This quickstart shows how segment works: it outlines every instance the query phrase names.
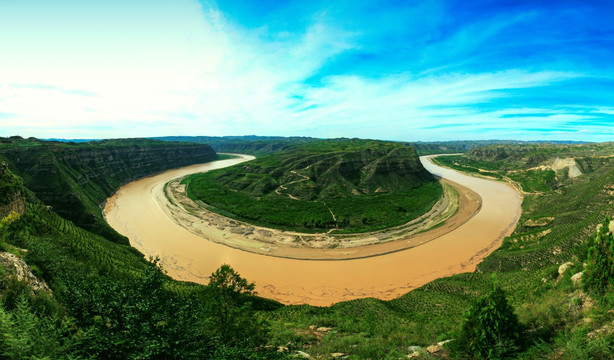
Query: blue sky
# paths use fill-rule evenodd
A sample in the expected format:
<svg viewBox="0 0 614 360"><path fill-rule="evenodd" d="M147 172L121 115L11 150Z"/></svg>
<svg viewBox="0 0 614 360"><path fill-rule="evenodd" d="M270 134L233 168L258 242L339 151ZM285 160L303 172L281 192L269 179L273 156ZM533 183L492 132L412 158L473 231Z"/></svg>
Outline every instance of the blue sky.
<svg viewBox="0 0 614 360"><path fill-rule="evenodd" d="M152 1L0 0L0 137L13 135L70 138L140 137L171 135L263 135L372 138L411 141L484 139L614 141L614 2L610 1L271 1Z"/></svg>

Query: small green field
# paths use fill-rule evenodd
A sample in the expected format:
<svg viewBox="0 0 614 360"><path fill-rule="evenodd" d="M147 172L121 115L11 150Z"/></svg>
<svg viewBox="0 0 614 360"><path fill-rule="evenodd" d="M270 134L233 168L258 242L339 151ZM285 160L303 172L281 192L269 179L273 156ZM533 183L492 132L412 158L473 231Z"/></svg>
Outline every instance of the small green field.
<svg viewBox="0 0 614 360"><path fill-rule="evenodd" d="M398 144L370 141L347 140L314 142L294 150L264 157L228 168L190 176L185 180L190 198L204 202L209 209L230 217L264 226L312 232L325 231L336 228L340 232L363 232L401 225L429 211L442 195L442 187L421 165L413 148Z"/></svg>

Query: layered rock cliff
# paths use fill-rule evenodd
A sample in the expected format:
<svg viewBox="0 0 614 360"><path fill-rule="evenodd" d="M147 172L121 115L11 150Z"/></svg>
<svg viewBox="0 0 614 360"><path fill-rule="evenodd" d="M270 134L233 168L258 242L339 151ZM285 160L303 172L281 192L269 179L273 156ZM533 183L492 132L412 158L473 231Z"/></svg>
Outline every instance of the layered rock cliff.
<svg viewBox="0 0 614 360"><path fill-rule="evenodd" d="M11 139L0 139L0 154L14 171L24 179L25 186L34 192L37 198L53 208L57 213L84 228L119 242L126 243L126 239L110 228L102 218L100 205L123 184L136 179L173 168L215 160L217 156L210 146L203 144L175 143L139 139L107 140L76 144L71 143L48 142L32 139Z"/></svg>
<svg viewBox="0 0 614 360"><path fill-rule="evenodd" d="M0 165L0 220L13 212L23 215L26 209L25 190L22 184L22 180L13 174L9 169L7 163L3 162Z"/></svg>

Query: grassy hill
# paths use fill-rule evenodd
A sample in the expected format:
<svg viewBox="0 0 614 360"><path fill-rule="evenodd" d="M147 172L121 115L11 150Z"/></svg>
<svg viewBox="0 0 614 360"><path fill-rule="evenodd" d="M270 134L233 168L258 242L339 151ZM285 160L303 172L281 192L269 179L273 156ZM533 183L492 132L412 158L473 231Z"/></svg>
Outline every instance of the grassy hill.
<svg viewBox="0 0 614 360"><path fill-rule="evenodd" d="M397 299L390 301L364 299L341 303L325 308L302 306L287 306L279 309L272 314L274 332L277 343L291 342L295 348L304 350L314 357L340 351L349 354L351 359L398 359L411 354L409 346L421 346L422 358L438 358L447 352L428 354L425 348L438 342L456 338L465 314L478 298L492 288L491 275L496 272L499 284L506 292L525 329L524 343L513 358L528 359L610 359L614 346L614 332L609 331L614 321L614 299L611 294L604 296L584 292L581 286L572 282L571 276L584 270L589 242L604 216L614 214L614 157L614 150L607 144L578 146L548 145L546 160L569 156L569 148L576 149L581 156L590 153L594 147L603 148L599 155L583 158L592 170L570 181L564 181L557 189L529 194L524 196L522 217L512 235L504 240L503 245L480 264L477 271L436 280ZM483 160L479 168L501 169L510 165L504 160ZM535 164L514 166L510 174L524 174L528 180L534 178L528 173ZM331 327L335 332L323 337L310 329L310 325ZM450 157L458 164L475 164L470 157ZM574 263L559 276L558 268L568 261ZM505 147L514 152L524 153L523 145ZM503 179L509 172L501 170L492 171ZM472 169L476 169L459 166L461 170Z"/></svg>
<svg viewBox="0 0 614 360"><path fill-rule="evenodd" d="M441 195L441 186L422 166L413 148L401 144L362 140L320 140L297 146L290 150L267 156L229 168L191 176L186 179L189 195L228 215L260 224L296 229L321 229L340 228L349 231L360 231L402 224L428 211Z"/></svg>
<svg viewBox="0 0 614 360"><path fill-rule="evenodd" d="M4 199L25 204L23 209L8 207L7 201L1 201L0 207L10 213L0 219L0 359L277 359L285 356L263 346L268 338L268 325L255 312L280 307L275 302L253 296L246 281L227 271L220 273L216 285L208 286L173 281L153 262L147 261L137 250L86 230L63 218L22 187L22 180L6 167L0 167L0 188ZM103 174L117 182L117 172ZM50 291L38 285L47 283ZM23 152L30 151L30 147L24 145Z"/></svg>

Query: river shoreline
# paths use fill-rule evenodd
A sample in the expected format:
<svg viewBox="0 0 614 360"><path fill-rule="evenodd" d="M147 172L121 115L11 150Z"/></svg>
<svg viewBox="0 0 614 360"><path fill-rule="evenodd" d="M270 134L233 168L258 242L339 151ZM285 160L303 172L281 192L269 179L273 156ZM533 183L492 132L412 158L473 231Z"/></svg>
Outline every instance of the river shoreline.
<svg viewBox="0 0 614 360"><path fill-rule="evenodd" d="M215 213L194 202L185 195L185 186L179 184L180 178L167 183L162 192L156 191L154 197L159 206L175 223L201 238L241 250L268 256L300 260L322 260L335 261L359 259L383 255L412 248L434 240L441 236L454 230L472 218L481 208L481 198L476 193L461 185L442 179L446 195L426 214L404 225L379 231L351 234L343 234L323 233L315 234L273 229L238 221Z"/></svg>
<svg viewBox="0 0 614 360"><path fill-rule="evenodd" d="M322 259L302 260L268 256L236 249L201 238L175 223L165 211L165 206L156 201L156 193L165 198L163 186L173 178L234 164L238 159L225 160L171 171L125 185L106 203L105 214L110 225L129 238L132 245L148 256L159 256L165 269L173 278L206 284L210 274L222 264L231 264L243 277L255 282L259 295L277 300L286 304L307 304L325 306L341 301L364 297L374 297L386 300L394 298L437 278L474 270L481 260L500 245L504 237L512 232L519 218L521 199L513 188L503 183L475 178L435 165L424 156L421 160L428 171L474 191L483 200L477 213L455 229L418 246L370 257L339 261L329 261ZM204 228L208 232L215 232L216 228ZM365 247L338 250L351 251ZM309 249L323 252L330 249ZM394 241L375 245L393 244Z"/></svg>

